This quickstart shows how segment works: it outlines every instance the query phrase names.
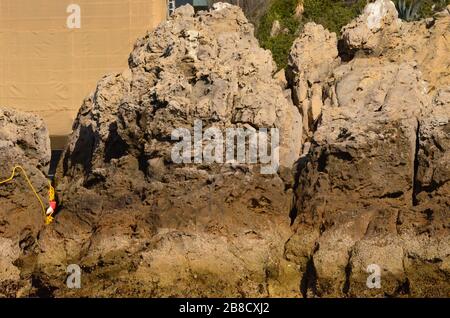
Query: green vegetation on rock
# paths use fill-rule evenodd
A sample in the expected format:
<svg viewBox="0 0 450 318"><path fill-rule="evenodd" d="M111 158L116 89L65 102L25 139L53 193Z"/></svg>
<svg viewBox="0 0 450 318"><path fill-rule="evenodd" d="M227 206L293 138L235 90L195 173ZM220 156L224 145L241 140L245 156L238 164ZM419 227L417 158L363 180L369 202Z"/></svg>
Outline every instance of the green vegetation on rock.
<svg viewBox="0 0 450 318"><path fill-rule="evenodd" d="M430 17L437 12L443 10L446 6L450 4L450 0L396 0L394 2L399 13L399 18L409 21L414 20L418 20L424 18ZM406 6L407 9L412 8L417 5L417 12L414 16L410 14L414 11L412 9L409 15L405 14L404 9L403 11L402 6Z"/></svg>
<svg viewBox="0 0 450 318"><path fill-rule="evenodd" d="M271 51L279 69L286 67L290 49L295 39L301 31L304 25L308 22L314 22L318 24L322 24L325 28L335 33L339 36L341 28L361 13L366 4L372 1L366 0L272 0L267 10L260 20L256 32L256 36L260 42L261 46ZM450 0L406 0L407 6L412 1L421 1L416 18L422 18L429 17L441 10L450 3ZM280 22L280 30L276 35L271 36L272 27L275 21ZM301 3L303 4L303 13L298 17L295 16L296 7Z"/></svg>
<svg viewBox="0 0 450 318"><path fill-rule="evenodd" d="M267 12L263 16L257 29L256 35L263 47L272 51L273 56L279 68L284 68L287 63L287 58L293 42L306 23L311 21L322 25L329 30L339 34L341 28L359 14L367 2L367 0L344 1L340 0L272 0ZM271 37L271 31L273 23L278 20L281 27L281 32L275 36ZM304 11L300 17L295 17L295 10L300 3L303 3Z"/></svg>
<svg viewBox="0 0 450 318"><path fill-rule="evenodd" d="M256 35L259 40L262 47L271 50L275 61L279 68L284 68L287 63L287 59L291 46L297 35L300 27L300 20L295 17L295 10L300 0L273 0L269 7L268 11L262 16ZM282 32L276 36L272 37L271 34L272 25L277 19L280 23Z"/></svg>
<svg viewBox="0 0 450 318"><path fill-rule="evenodd" d="M304 0L304 7L303 22L314 22L318 24L322 24L325 28L332 32L339 34L342 27L349 23L353 19L361 13L368 1L366 0L345 1L327 0Z"/></svg>

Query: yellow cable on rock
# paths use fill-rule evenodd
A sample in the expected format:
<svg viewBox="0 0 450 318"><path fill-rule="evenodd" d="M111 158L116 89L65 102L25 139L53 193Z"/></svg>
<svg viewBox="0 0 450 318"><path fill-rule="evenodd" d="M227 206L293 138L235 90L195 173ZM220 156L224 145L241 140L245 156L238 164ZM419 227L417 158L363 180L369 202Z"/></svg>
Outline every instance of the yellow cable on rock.
<svg viewBox="0 0 450 318"><path fill-rule="evenodd" d="M53 216L52 216L56 209L56 205L55 190L53 186L52 185L50 180L48 180L49 186L49 193L48 191L49 197L49 205L50 205L45 214L46 215L45 224L47 225L51 223L54 219Z"/></svg>
<svg viewBox="0 0 450 318"><path fill-rule="evenodd" d="M43 215L45 218L45 224L50 224L53 220L52 214L48 215L47 215L44 204L41 198L36 190L32 184L25 170L22 166L18 165L17 165L12 169L12 173L11 175L8 179L1 181L0 180L0 185L11 181L15 178L16 170L20 170L25 178L29 186L32 190L39 202L40 203ZM54 189L51 185L50 180L49 183L49 194L51 201L54 201Z"/></svg>

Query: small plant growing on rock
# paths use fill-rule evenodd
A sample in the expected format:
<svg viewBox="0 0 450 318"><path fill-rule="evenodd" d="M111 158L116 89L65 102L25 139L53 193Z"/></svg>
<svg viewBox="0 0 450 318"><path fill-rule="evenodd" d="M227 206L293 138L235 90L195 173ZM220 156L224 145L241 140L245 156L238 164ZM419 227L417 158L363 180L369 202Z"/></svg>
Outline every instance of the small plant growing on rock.
<svg viewBox="0 0 450 318"><path fill-rule="evenodd" d="M420 7L421 9L422 1L420 0L413 0L408 3L404 0L399 0L395 3L400 18L406 21L411 21L419 19L420 15L419 14Z"/></svg>

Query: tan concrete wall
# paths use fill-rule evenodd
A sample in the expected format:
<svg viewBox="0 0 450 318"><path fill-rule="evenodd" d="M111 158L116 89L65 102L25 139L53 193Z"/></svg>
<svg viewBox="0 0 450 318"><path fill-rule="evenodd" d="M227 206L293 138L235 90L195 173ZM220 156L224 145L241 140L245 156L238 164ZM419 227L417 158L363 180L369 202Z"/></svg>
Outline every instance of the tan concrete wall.
<svg viewBox="0 0 450 318"><path fill-rule="evenodd" d="M105 74L123 71L127 66L127 60L136 39L157 25L166 18L166 0L0 0L0 105L36 113L42 116L48 125L52 135L65 135L70 133L72 123L83 100L95 87L96 82ZM76 4L80 7L81 27L72 29L67 27L67 18L72 14L66 10L70 4Z"/></svg>

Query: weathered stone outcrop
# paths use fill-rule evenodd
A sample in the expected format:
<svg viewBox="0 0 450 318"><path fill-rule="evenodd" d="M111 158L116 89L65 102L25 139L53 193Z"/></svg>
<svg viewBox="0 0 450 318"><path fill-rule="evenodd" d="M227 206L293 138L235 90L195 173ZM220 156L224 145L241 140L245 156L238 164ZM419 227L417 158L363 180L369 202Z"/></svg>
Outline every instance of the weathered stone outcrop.
<svg viewBox="0 0 450 318"><path fill-rule="evenodd" d="M450 41L448 35L450 28L450 6L438 13L434 17L413 22L406 22L399 19L393 3L388 0L378 0L366 6L365 13L342 29L341 54L364 56L369 55L397 63L415 61L422 73L423 78L428 84L425 90L433 95L439 87L450 85L449 71L450 67L448 53L450 49Z"/></svg>
<svg viewBox="0 0 450 318"><path fill-rule="evenodd" d="M212 11L195 13L190 5L179 8L167 22L137 41L129 59L129 70L102 78L93 93L85 99L73 127L73 133L58 168L56 180L61 206L54 223L46 228L25 184L0 188L0 250L0 293L9 296L127 296L150 297L172 296L303 297L386 297L450 296L450 272L450 86L448 46L449 9L430 19L409 23L400 21L391 1L378 0L368 5L361 16L344 28L342 39L313 23L308 23L294 45L286 72L277 72L270 53L260 48L253 34L253 28L237 7L217 3ZM203 133L212 126L223 132L231 128L247 129L278 128L280 132L280 165L276 174L261 174L261 164L240 163L178 162L173 158L175 128L195 134L194 121L201 120ZM1 172L6 178L13 163L24 164L43 196L45 187L45 174L50 157L47 132L40 121L28 115L0 109L0 146ZM68 289L66 267L74 263L82 268L82 289ZM380 275L380 289L369 274Z"/></svg>
<svg viewBox="0 0 450 318"><path fill-rule="evenodd" d="M336 69L332 86L337 104L324 109L321 123L314 135L310 151L299 164L296 214L293 215L298 223L297 234L288 242L287 253L289 260L300 260L299 265L305 269L306 281L303 292L321 296L351 296L398 295L404 293L412 295L448 295L450 285L445 278L449 273L446 265L449 255L448 245L449 241L447 204L443 201L434 208L426 208L432 202L427 198L421 204L416 198L426 196L419 187L422 167L430 164L428 159L416 154L430 151L429 146L433 139L429 134L430 127L424 128L420 121L437 121L433 115L430 119L431 106L417 71L409 64L388 64L372 59L357 59ZM382 269L382 291L366 288L367 266L375 264ZM445 157L446 147L444 142L436 157ZM442 170L449 164L448 160L436 164ZM443 123L449 119L447 112L438 119ZM445 190L445 173L439 174ZM438 281L443 285L436 289L431 287Z"/></svg>
<svg viewBox="0 0 450 318"><path fill-rule="evenodd" d="M450 244L449 217L448 135L450 113L448 75L449 56L444 51L434 52L435 47L448 47L447 33L449 20L446 14L435 17L433 26L425 27L426 21L397 25L397 15L386 1L377 1L367 7L363 15L344 28L343 39L347 47L354 50L354 59L334 68L324 81L322 113L305 154L299 159L297 167L296 205L291 213L297 231L286 244L285 259L298 263L303 273L301 289L303 296L434 296L447 297L450 293L449 275ZM370 270L381 270L381 288L368 288L367 281ZM436 56L439 67L433 70L427 66L432 54ZM366 30L374 22L377 30L371 33ZM372 12L375 7L381 15L374 18ZM397 41L400 33L401 43Z"/></svg>
<svg viewBox="0 0 450 318"><path fill-rule="evenodd" d="M340 59L338 55L336 34L324 29L322 25L317 25L314 23L307 23L302 34L296 40L293 45L289 58L289 64L287 70L287 75L292 92L293 103L298 106L303 118L304 139L311 137L311 133L314 129L320 116L324 101L326 97L323 94L324 86L333 69L340 63Z"/></svg>
<svg viewBox="0 0 450 318"><path fill-rule="evenodd" d="M0 297L15 295L16 291L27 285L27 280L21 279L17 261L22 255L26 255L38 250L36 243L38 232L44 223L40 204L35 197L21 171L17 170L14 179L10 182L0 185L0 249L1 253L0 264ZM5 108L0 108L0 181L10 177L14 166L19 165L25 169L31 181L43 198L47 195L47 182L46 175L50 160L50 141L47 129L42 120L36 116Z"/></svg>
<svg viewBox="0 0 450 318"><path fill-rule="evenodd" d="M117 295L152 296L245 296L296 295L298 288L298 279L286 279L291 276L298 277L298 270L282 258L284 243L290 235L288 216L292 192L289 170L300 154L302 137L301 114L285 96L282 88L273 77L276 69L269 51L261 49L253 35L253 27L247 21L239 8L218 3L212 11L194 14L193 7L185 6L178 9L169 21L139 40L129 58L130 69L120 74L104 77L98 84L95 92L86 99L74 124L74 130L56 176L63 209L55 225L41 233L42 252L37 256L36 266L45 285L55 295L113 296ZM263 128L280 128L280 174L261 174L259 165L240 163L211 164L175 163L171 155L175 142L170 138L174 130L183 128L192 132L195 120L202 120L203 131L212 126L223 132L228 128L256 129ZM71 291L64 288L65 266L69 263L79 264L84 270L84 289ZM66 245L57 244L63 235Z"/></svg>
<svg viewBox="0 0 450 318"><path fill-rule="evenodd" d="M431 18L413 22L406 22L399 19L394 4L388 0L378 0L368 4L362 14L342 29L342 37L337 41L336 36L319 25L308 23L299 37L295 42L290 52L287 76L292 90L293 102L300 110L303 116L304 140L309 141L316 127L324 104L332 104L332 97L325 94L327 90L327 82L332 70L340 64L341 56L344 62L354 57L358 58L375 57L382 61L393 63L415 63L421 73L421 79L426 82L424 90L432 97L440 87L450 86L450 64L448 54L450 47L450 41L448 35L450 28L450 17L448 8Z"/></svg>
<svg viewBox="0 0 450 318"><path fill-rule="evenodd" d="M398 17L398 13L394 3L390 0L379 0L368 4L361 15L347 25L342 28L342 37L345 48L350 51L355 51L362 50L367 53L380 55L383 50L391 46L394 37L399 36L399 31L403 22Z"/></svg>
<svg viewBox="0 0 450 318"><path fill-rule="evenodd" d="M450 161L450 154L448 150L450 147L450 86L439 90L433 100L433 105L431 111L419 121L419 139L417 145L416 171L414 195L415 205L429 206L430 210L427 211L429 218L434 218L434 213L448 218L448 207L450 203L450 183L450 171L449 167Z"/></svg>

